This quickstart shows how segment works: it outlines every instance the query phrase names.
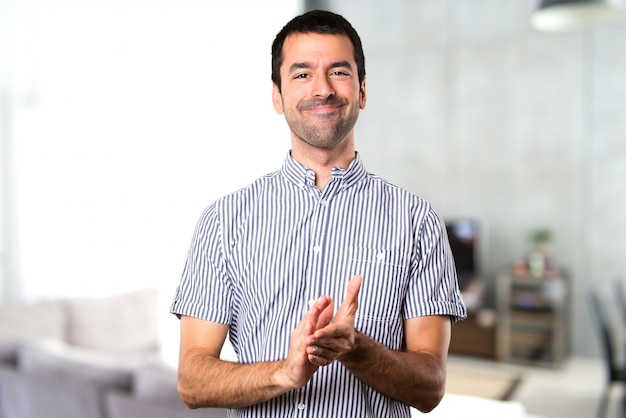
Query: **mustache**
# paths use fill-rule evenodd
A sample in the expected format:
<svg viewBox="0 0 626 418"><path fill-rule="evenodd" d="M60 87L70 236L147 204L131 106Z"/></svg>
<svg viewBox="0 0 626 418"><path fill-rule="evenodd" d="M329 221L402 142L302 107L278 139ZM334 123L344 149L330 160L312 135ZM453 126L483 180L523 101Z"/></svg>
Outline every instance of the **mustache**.
<svg viewBox="0 0 626 418"><path fill-rule="evenodd" d="M298 110L308 110L317 108L322 107L336 107L336 108L344 106L348 104L348 99L340 98L336 96L331 96L325 99L314 99L303 101L298 104Z"/></svg>

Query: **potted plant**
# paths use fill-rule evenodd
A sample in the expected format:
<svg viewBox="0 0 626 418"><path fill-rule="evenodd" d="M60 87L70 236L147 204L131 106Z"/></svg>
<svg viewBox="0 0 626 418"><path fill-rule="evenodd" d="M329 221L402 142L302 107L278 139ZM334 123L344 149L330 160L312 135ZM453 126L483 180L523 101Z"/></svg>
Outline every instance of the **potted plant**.
<svg viewBox="0 0 626 418"><path fill-rule="evenodd" d="M545 277L550 269L549 260L550 243L552 239L552 230L545 228L538 228L529 231L528 236L532 246L528 256L528 265L530 274L532 277L539 278Z"/></svg>

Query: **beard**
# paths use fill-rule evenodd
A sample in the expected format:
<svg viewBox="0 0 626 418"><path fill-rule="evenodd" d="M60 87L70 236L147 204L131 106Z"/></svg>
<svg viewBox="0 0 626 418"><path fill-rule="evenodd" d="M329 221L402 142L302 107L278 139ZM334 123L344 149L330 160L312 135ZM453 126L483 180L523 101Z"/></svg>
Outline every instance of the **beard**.
<svg viewBox="0 0 626 418"><path fill-rule="evenodd" d="M316 99L300 102L294 111L285 109L284 115L288 125L293 134L302 141L316 148L331 149L340 143L354 127L358 118L359 111L358 107L349 108L349 113L346 114L337 112L313 115L306 115L307 110L319 107L332 107L338 109L344 109L350 102L346 99L333 96L326 99Z"/></svg>

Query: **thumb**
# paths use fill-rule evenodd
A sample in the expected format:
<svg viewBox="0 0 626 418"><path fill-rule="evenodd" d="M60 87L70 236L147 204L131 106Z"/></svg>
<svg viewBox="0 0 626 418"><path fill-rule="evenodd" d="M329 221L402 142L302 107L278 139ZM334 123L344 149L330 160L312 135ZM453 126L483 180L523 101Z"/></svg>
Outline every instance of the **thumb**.
<svg viewBox="0 0 626 418"><path fill-rule="evenodd" d="M335 319L344 319L355 315L358 307L358 297L362 282L362 276L358 275L354 275L348 282L346 296L344 300L339 308L335 317Z"/></svg>
<svg viewBox="0 0 626 418"><path fill-rule="evenodd" d="M358 297L363 279L361 275L354 275L350 280L348 284L347 289L346 297L344 303L347 302L356 306L358 306Z"/></svg>

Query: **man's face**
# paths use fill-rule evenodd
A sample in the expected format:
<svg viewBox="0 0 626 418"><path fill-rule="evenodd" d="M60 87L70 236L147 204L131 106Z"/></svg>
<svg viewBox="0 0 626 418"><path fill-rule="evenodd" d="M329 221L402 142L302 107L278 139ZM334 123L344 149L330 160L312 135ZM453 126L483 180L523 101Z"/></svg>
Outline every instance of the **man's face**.
<svg viewBox="0 0 626 418"><path fill-rule="evenodd" d="M351 42L348 36L310 33L288 35L283 46L283 62L280 69L281 77L281 92L275 84L273 90L273 103L277 112L284 114L293 136L315 148L332 149L352 135L359 111L365 107L365 82L360 86Z"/></svg>

